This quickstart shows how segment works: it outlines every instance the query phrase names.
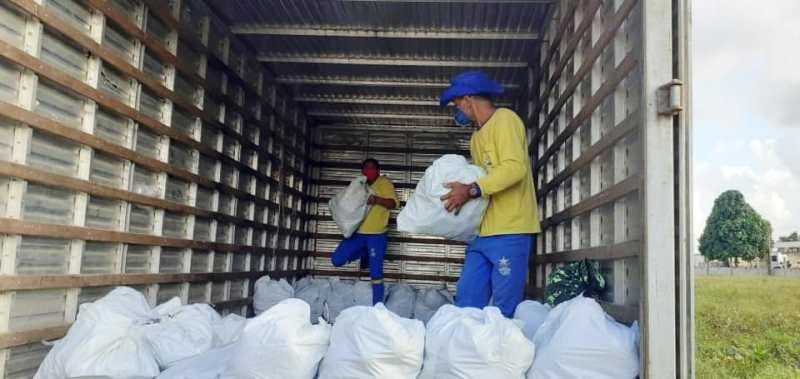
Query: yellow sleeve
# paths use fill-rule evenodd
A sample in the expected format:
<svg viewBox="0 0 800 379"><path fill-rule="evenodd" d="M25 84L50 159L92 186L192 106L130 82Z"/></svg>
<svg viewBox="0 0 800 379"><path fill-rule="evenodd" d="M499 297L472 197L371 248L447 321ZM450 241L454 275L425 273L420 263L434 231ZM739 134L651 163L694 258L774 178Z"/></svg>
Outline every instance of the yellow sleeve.
<svg viewBox="0 0 800 379"><path fill-rule="evenodd" d="M528 158L524 147L526 139L524 128L519 119L507 116L493 129L490 138L498 158L497 164L488 171L487 175L477 181L483 196L489 196L502 191L514 185L522 180L526 173L525 163Z"/></svg>
<svg viewBox="0 0 800 379"><path fill-rule="evenodd" d="M378 196L385 198L393 199L395 203L395 208L399 208L400 204L393 184L388 178L384 177L386 179L382 181L380 186Z"/></svg>
<svg viewBox="0 0 800 379"><path fill-rule="evenodd" d="M474 165L479 165L479 164L476 160L476 150L477 152L476 145L476 140L475 133L473 133L470 139L470 163Z"/></svg>

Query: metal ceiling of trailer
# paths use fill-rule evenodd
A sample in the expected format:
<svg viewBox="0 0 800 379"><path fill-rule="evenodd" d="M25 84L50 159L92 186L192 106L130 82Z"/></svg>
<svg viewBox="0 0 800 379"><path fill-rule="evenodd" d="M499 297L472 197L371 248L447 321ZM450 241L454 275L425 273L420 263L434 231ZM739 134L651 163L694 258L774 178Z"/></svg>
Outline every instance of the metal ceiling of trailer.
<svg viewBox="0 0 800 379"><path fill-rule="evenodd" d="M527 84L527 67L534 61L545 18L554 0L238 0L217 2L213 4L230 24L231 30L245 40L259 60L275 74L278 82L289 87L295 99L318 125L350 125L453 126L452 111L439 108L438 97L454 75L469 69L481 69L506 86L506 94L497 101L504 106L513 106Z"/></svg>

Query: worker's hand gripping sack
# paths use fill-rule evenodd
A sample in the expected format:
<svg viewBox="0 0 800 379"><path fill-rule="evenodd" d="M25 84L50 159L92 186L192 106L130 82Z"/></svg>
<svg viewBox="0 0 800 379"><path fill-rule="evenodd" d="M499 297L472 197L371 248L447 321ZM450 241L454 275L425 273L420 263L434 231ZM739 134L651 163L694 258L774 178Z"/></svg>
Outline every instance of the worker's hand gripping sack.
<svg viewBox="0 0 800 379"><path fill-rule="evenodd" d="M469 185L485 175L485 171L477 166L469 164L463 156L448 154L437 159L426 171L408 202L397 218L398 231L432 235L465 242L472 240L476 235L488 203L488 199L482 198L473 199L464 204L458 212L452 214L446 210L443 202L440 198L451 191L443 185L452 182L458 182Z"/></svg>
<svg viewBox="0 0 800 379"><path fill-rule="evenodd" d="M333 219L346 239L353 235L352 234L356 232L366 216L370 208L367 201L372 192L365 176L360 176L355 179L343 190L338 193L329 201L329 208Z"/></svg>

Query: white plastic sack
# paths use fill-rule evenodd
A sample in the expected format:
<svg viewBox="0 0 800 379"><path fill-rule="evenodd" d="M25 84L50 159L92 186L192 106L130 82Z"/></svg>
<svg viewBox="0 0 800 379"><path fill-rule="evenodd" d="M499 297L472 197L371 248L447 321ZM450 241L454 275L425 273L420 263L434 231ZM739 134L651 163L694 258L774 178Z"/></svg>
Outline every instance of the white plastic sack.
<svg viewBox="0 0 800 379"><path fill-rule="evenodd" d="M453 300L452 295L445 288L427 288L417 292L414 308L414 318L419 320L426 324L438 310L442 306L446 304L452 304Z"/></svg>
<svg viewBox="0 0 800 379"><path fill-rule="evenodd" d="M525 300L518 305L514 314L514 318L523 322L523 333L529 340L533 340L535 333L545 320L551 309L549 305L530 300Z"/></svg>
<svg viewBox="0 0 800 379"><path fill-rule="evenodd" d="M180 310L182 303L180 297L173 297L165 302L158 305L151 310L148 316L151 320L156 321L162 318L166 317L170 317Z"/></svg>
<svg viewBox="0 0 800 379"><path fill-rule="evenodd" d="M535 335L533 341L537 348L537 355L527 377L529 379L543 379L553 378L566 379L573 378L624 379L635 378L639 373L639 365L635 331L630 328L618 323L608 316L594 299L579 296L557 306L551 311Z"/></svg>
<svg viewBox="0 0 800 379"><path fill-rule="evenodd" d="M331 332L330 325L323 322L313 326L309 321L309 305L298 299L286 299L248 322L241 339L237 344L222 379L314 379L319 363L327 350Z"/></svg>
<svg viewBox="0 0 800 379"><path fill-rule="evenodd" d="M485 175L485 171L478 166L470 165L464 157L459 155L449 154L441 157L433 162L431 166L427 168L423 177L418 183L414 192L398 216L397 225L399 231L417 234L426 234L466 242L472 240L477 234L485 210L488 205L488 200L484 198L473 199L467 202L460 210L458 214L448 212L444 207L444 202L439 199L451 190L443 186L450 182L459 182L465 184L473 183Z"/></svg>
<svg viewBox="0 0 800 379"><path fill-rule="evenodd" d="M633 339L635 347L635 348L637 352L637 355L640 350L640 337L641 333L638 321L634 321L632 325L631 326L631 338Z"/></svg>
<svg viewBox="0 0 800 379"><path fill-rule="evenodd" d="M238 340L240 337L246 322L245 318L236 314L231 313L213 324L213 328L215 339L214 346L220 346L227 345Z"/></svg>
<svg viewBox="0 0 800 379"><path fill-rule="evenodd" d="M118 287L102 298L92 303L82 304L76 320L63 339L57 341L40 366L34 378L41 379L58 379L85 376L107 376L115 378L154 377L159 374L159 368L152 351L142 336L141 326L149 320L150 307L142 294L132 288Z"/></svg>
<svg viewBox="0 0 800 379"><path fill-rule="evenodd" d="M414 307L416 295L413 289L408 285L401 282L390 287L385 304L388 309L398 315L405 318L413 318Z"/></svg>
<svg viewBox="0 0 800 379"><path fill-rule="evenodd" d="M312 278L309 276L305 276L301 278L294 281L292 285L293 288L295 293L296 293L307 286L312 284Z"/></svg>
<svg viewBox="0 0 800 379"><path fill-rule="evenodd" d="M373 294L372 287L370 283L366 281L357 281L353 287L354 301L354 305L369 306L373 305Z"/></svg>
<svg viewBox="0 0 800 379"><path fill-rule="evenodd" d="M324 279L312 279L310 283L299 289L295 293L295 297L305 301L310 307L310 322L315 323L323 316L325 308L325 303L330 292L330 284L328 280Z"/></svg>
<svg viewBox="0 0 800 379"><path fill-rule="evenodd" d="M372 192L365 176L360 176L355 179L345 188L334 196L329 203L329 208L333 219L346 239L348 238L355 233L366 216L370 208L367 201Z"/></svg>
<svg viewBox="0 0 800 379"><path fill-rule="evenodd" d="M263 276L257 280L254 286L254 294L253 305L255 313L259 314L267 310L271 307L286 299L294 297L294 289L285 279L273 280L268 276Z"/></svg>
<svg viewBox="0 0 800 379"><path fill-rule="evenodd" d="M505 318L497 307L487 307L482 310L475 308L461 308L451 305L443 305L428 323L427 329L424 367L419 379L480 378L497 378L522 379L533 361L534 355L534 346L523 334L519 325L512 320Z"/></svg>
<svg viewBox="0 0 800 379"><path fill-rule="evenodd" d="M204 353L178 362L162 373L157 379L218 379L223 372L233 354L236 344L227 344Z"/></svg>
<svg viewBox="0 0 800 379"><path fill-rule="evenodd" d="M345 281L342 281L337 277L330 279L330 292L326 300L326 313L325 318L329 323L334 323L341 311L354 305L355 301L353 284Z"/></svg>
<svg viewBox="0 0 800 379"><path fill-rule="evenodd" d="M357 306L346 309L339 316L333 327L330 345L320 368L319 379L371 379L375 378L390 379L414 379L419 374L422 364L425 335L425 329L421 321L402 318L387 310L381 302L373 307Z"/></svg>
<svg viewBox="0 0 800 379"><path fill-rule="evenodd" d="M329 288L325 301L323 314L323 318L329 322L334 323L339 314L345 309L357 305L372 306L372 292L371 285L367 282L359 281L354 284L348 281L341 281L339 278L335 277L329 279Z"/></svg>
<svg viewBox="0 0 800 379"><path fill-rule="evenodd" d="M144 326L144 335L153 352L157 362L162 369L166 369L181 360L207 352L215 346L215 335L213 325L221 321L220 315L207 304L192 304L182 306L159 319L157 322Z"/></svg>

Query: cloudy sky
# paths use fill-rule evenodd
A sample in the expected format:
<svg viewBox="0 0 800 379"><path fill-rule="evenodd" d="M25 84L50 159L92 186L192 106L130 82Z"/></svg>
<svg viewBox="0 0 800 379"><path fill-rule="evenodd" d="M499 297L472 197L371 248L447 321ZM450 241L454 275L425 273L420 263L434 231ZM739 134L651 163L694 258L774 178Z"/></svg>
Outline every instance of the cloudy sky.
<svg viewBox="0 0 800 379"><path fill-rule="evenodd" d="M694 223L695 239L699 238L716 196L728 189L738 189L756 210L773 224L774 238L800 228L800 24L795 20L800 13L800 1L796 0L701 0L693 2L694 82Z"/></svg>

